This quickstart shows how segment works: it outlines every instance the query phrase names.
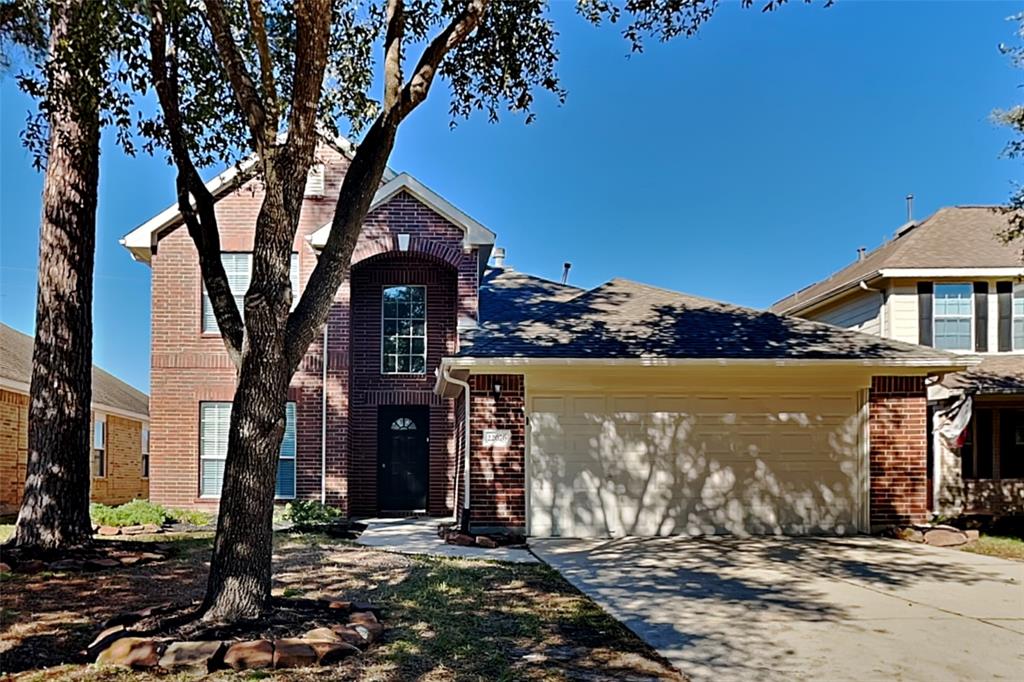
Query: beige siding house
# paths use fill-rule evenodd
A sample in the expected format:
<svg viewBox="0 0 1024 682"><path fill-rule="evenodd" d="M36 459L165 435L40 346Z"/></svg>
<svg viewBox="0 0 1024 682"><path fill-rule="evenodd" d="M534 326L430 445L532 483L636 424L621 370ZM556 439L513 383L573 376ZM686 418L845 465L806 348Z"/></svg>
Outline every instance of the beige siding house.
<svg viewBox="0 0 1024 682"><path fill-rule="evenodd" d="M118 504L135 499L147 499L149 493L148 470L148 445L149 433L148 396L99 368L93 367L91 500L95 502ZM21 502L25 480L28 449L28 414L33 338L0 323L0 514L8 514L16 511Z"/></svg>
<svg viewBox="0 0 1024 682"><path fill-rule="evenodd" d="M931 346L971 357L978 363L969 370L929 381L929 497L931 510L940 514L1024 512L1024 292L1021 244L1005 244L998 236L1008 225L1008 216L995 206L957 206L942 209L919 223L912 221L899 228L892 237L872 252L858 251L858 258L844 269L777 302L770 310L871 333L887 339Z"/></svg>

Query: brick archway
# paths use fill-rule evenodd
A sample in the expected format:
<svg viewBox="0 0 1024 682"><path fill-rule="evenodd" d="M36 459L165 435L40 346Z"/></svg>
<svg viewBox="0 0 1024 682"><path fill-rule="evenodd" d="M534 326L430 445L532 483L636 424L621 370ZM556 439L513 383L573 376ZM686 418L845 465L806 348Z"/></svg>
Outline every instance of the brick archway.
<svg viewBox="0 0 1024 682"><path fill-rule="evenodd" d="M377 259L382 256L401 257L407 256L420 257L442 262L455 269L459 270L463 263L464 254L460 251L433 240L425 239L413 236L409 238L408 248L404 250L400 249L397 236L392 236L388 239L376 240L360 244L353 253L351 263L353 267L371 259Z"/></svg>

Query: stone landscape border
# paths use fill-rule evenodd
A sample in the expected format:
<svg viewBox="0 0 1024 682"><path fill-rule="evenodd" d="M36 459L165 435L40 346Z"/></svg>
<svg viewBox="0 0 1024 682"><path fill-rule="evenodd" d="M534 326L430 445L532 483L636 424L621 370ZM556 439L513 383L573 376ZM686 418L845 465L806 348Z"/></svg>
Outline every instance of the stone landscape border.
<svg viewBox="0 0 1024 682"><path fill-rule="evenodd" d="M204 675L219 670L233 670L286 669L334 665L360 653L382 637L384 631L379 609L369 604L354 604L341 600L323 599L319 600L291 600L299 607L307 607L321 616L328 614L337 623L311 628L299 637L214 639L182 640L139 632L131 628L178 609L165 605L122 614L107 621L84 654L98 666L118 666L137 670Z"/></svg>

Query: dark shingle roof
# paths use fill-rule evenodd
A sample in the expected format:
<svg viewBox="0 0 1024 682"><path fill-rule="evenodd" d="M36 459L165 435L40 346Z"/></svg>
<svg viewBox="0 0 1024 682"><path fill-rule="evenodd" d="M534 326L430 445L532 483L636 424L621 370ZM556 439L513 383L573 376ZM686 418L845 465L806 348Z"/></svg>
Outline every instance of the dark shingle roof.
<svg viewBox="0 0 1024 682"><path fill-rule="evenodd" d="M556 287L537 297L536 309L532 307L533 295L503 291L505 303L492 309L507 312L510 301L521 300L514 316L507 314L503 320L490 321L484 313L481 328L465 337L459 355L465 357L600 358L781 359L911 360L958 361L951 353L881 338L829 325L713 301L617 278L594 289L573 295ZM522 281L528 289L533 283L532 278Z"/></svg>
<svg viewBox="0 0 1024 682"><path fill-rule="evenodd" d="M33 338L6 325L0 323L0 378L19 384L27 385L31 382L33 343ZM148 396L100 368L93 366L92 377L93 403L139 414L148 414Z"/></svg>
<svg viewBox="0 0 1024 682"><path fill-rule="evenodd" d="M988 206L955 206L941 209L921 223L905 231L868 254L863 259L854 262L829 277L776 302L769 308L775 313L789 313L820 297L846 288L874 275L883 268L929 268L1016 267L1022 265L1020 243L1004 243L997 235L1009 226L1009 216L998 207Z"/></svg>
<svg viewBox="0 0 1024 682"><path fill-rule="evenodd" d="M941 383L947 388L962 390L971 394L1024 394L1024 355L985 356L979 364L965 371L946 375Z"/></svg>

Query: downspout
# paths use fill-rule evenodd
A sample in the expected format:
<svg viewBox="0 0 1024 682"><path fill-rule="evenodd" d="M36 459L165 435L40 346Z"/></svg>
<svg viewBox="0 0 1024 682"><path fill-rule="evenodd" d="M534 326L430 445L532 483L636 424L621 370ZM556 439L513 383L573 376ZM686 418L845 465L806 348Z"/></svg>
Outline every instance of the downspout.
<svg viewBox="0 0 1024 682"><path fill-rule="evenodd" d="M328 383L328 338L329 316L324 325L322 343L322 407L321 430L321 486L320 498L321 504L326 505L326 460L327 411L328 401L327 397Z"/></svg>
<svg viewBox="0 0 1024 682"><path fill-rule="evenodd" d="M471 425L470 421L471 413L471 402L470 387L468 382L452 377L448 366L444 366L442 370L442 377L446 381L463 388L464 398L464 433L463 492L463 506L460 524L462 532L468 532L469 528L470 502L470 459ZM458 501L458 480L456 480L456 504Z"/></svg>
<svg viewBox="0 0 1024 682"><path fill-rule="evenodd" d="M886 299L886 295L884 290L871 287L867 285L865 281L859 281L859 287L863 290L879 293L880 297L879 320L879 336L883 338L888 338L886 334L886 319L885 315Z"/></svg>

